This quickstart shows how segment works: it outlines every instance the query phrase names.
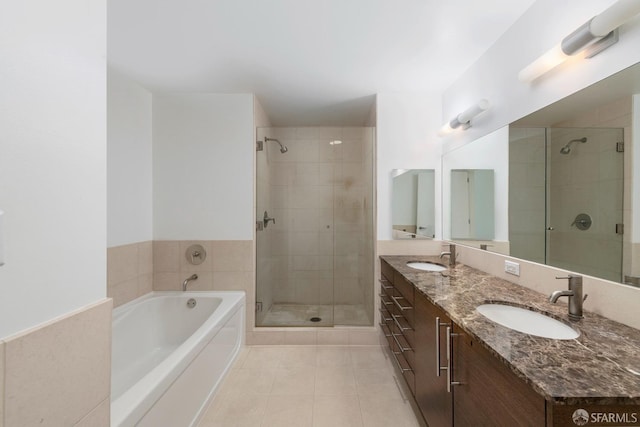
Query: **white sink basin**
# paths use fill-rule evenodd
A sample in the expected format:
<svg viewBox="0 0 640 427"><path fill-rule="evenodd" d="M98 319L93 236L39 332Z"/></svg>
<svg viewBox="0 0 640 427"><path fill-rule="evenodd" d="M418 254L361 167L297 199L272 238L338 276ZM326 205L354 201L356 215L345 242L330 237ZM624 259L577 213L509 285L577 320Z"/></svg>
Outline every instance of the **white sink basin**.
<svg viewBox="0 0 640 427"><path fill-rule="evenodd" d="M514 330L528 334L541 337L563 340L573 339L578 337L580 333L564 323L540 313L523 308L508 305L492 303L493 304L484 304L477 307L477 311L489 319L499 324Z"/></svg>
<svg viewBox="0 0 640 427"><path fill-rule="evenodd" d="M415 269L426 271L438 272L447 270L447 267L444 266L440 264L428 262L419 262L415 261L417 262L408 262L407 265L408 266Z"/></svg>

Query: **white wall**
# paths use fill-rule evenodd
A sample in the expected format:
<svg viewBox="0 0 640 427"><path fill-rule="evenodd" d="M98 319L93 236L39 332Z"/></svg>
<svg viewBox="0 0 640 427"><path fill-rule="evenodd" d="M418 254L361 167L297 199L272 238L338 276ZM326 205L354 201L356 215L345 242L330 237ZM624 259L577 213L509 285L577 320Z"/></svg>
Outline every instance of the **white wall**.
<svg viewBox="0 0 640 427"><path fill-rule="evenodd" d="M506 33L443 94L443 118L450 118L482 98L487 98L492 104L491 109L473 121L474 126L466 132L457 132L451 138L467 142L500 128L543 107L640 61L640 15L620 27L620 39L618 43L593 58L566 63L543 76L532 84L521 83L517 78L518 72L542 54L557 44L566 36L593 16L601 12L616 0L538 0Z"/></svg>
<svg viewBox="0 0 640 427"><path fill-rule="evenodd" d="M177 94L173 95L153 95L153 232L155 240L252 240L254 224L253 173L254 151L253 94Z"/></svg>
<svg viewBox="0 0 640 427"><path fill-rule="evenodd" d="M152 240L152 97L151 93L109 67L108 72L108 98L107 161L108 165L107 182L107 245L110 247Z"/></svg>
<svg viewBox="0 0 640 427"><path fill-rule="evenodd" d="M106 2L26 0L4 3L0 17L0 139L2 150L0 156L0 209L5 211L5 232L6 264L0 268L0 339L106 297Z"/></svg>
<svg viewBox="0 0 640 427"><path fill-rule="evenodd" d="M508 233L508 220L509 146L509 127L504 127L494 132L480 138L473 144L466 145L448 152L443 156L442 183L443 192L442 199L442 211L444 227L444 239L450 239L451 215L451 195L451 169L494 169L494 194L495 214L494 223L495 235L493 240L506 242L509 238Z"/></svg>
<svg viewBox="0 0 640 427"><path fill-rule="evenodd" d="M383 93L377 95L376 115L377 119L377 240L392 240L392 182L391 173L392 169L435 169L436 206L439 205L441 194L440 170L441 166L441 142L436 133L440 126L441 110L441 95L433 93ZM442 237L440 210L436 208L436 240Z"/></svg>

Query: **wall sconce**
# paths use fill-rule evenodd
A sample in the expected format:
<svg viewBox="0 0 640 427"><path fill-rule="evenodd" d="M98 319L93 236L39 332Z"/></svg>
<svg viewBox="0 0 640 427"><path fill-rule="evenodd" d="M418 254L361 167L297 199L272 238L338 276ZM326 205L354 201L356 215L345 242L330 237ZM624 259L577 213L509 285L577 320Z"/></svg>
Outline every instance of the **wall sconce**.
<svg viewBox="0 0 640 427"><path fill-rule="evenodd" d="M468 108L453 118L442 127L438 133L439 136L443 136L458 128L465 130L471 127L470 121L476 116L485 111L490 107L489 100L483 99L476 104Z"/></svg>
<svg viewBox="0 0 640 427"><path fill-rule="evenodd" d="M531 82L560 64L571 56L584 52L586 58L591 58L618 41L618 35L617 28L632 18L640 12L640 0L619 0L601 13L592 18L563 39L561 43L555 46L519 72L518 79L523 82Z"/></svg>

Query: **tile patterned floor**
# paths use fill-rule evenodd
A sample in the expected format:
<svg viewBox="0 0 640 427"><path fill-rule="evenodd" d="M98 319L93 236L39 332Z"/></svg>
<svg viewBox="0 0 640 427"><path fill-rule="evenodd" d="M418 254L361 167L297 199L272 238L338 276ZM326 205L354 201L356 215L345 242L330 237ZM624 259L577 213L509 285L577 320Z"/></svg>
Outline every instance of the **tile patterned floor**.
<svg viewBox="0 0 640 427"><path fill-rule="evenodd" d="M333 325L354 326L368 326L372 324L366 312L363 305L315 305L293 304L273 304L265 316L261 326L329 326ZM314 323L309 320L313 317L318 317L322 320Z"/></svg>
<svg viewBox="0 0 640 427"><path fill-rule="evenodd" d="M416 412L408 391L387 350L378 346L254 346L245 348L219 390L198 427L234 427L238 426L285 427L340 427L344 426L373 427L424 427L424 423Z"/></svg>

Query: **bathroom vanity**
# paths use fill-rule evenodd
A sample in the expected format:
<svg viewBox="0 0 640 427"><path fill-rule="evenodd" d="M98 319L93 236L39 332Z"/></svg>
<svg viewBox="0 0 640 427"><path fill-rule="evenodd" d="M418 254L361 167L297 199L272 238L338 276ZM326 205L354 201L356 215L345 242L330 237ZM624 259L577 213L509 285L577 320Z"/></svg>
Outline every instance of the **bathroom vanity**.
<svg viewBox="0 0 640 427"><path fill-rule="evenodd" d="M550 304L547 296L461 264L439 272L418 270L407 266L408 262L418 261L442 264L438 257L396 256L381 256L380 299L381 327L388 341L391 352L429 427L452 426L640 426L640 331L587 311L583 320L569 322L566 304ZM521 307L543 313L568 325L580 334L576 339L551 339L520 332L494 322L479 313L475 308L488 302Z"/></svg>

